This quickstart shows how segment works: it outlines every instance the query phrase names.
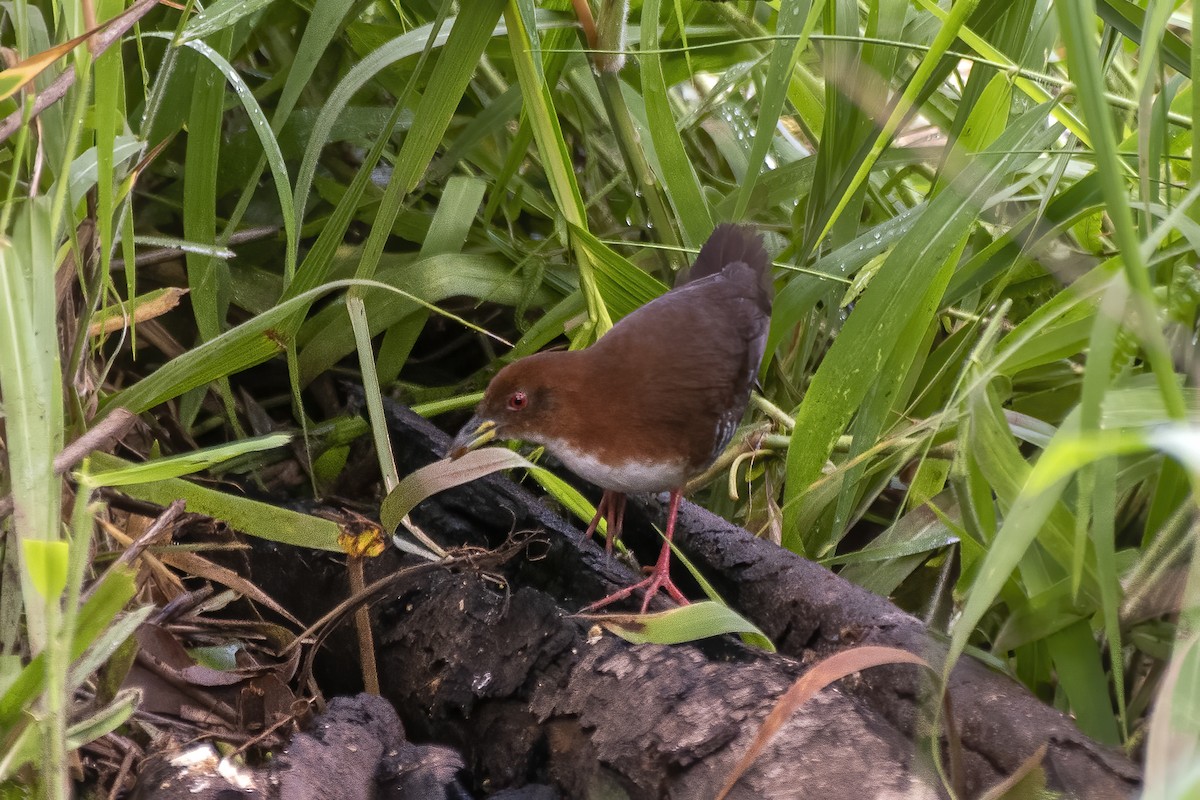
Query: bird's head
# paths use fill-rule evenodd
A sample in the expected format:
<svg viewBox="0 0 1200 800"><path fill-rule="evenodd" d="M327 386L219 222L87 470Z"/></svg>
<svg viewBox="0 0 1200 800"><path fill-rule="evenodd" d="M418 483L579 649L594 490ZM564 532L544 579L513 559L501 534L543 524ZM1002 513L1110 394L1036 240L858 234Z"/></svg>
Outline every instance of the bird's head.
<svg viewBox="0 0 1200 800"><path fill-rule="evenodd" d="M573 353L547 352L523 358L503 368L490 382L473 416L462 428L451 443L449 455L452 460L495 439L519 439L539 443L553 432L556 422L556 412L569 385L565 373Z"/></svg>

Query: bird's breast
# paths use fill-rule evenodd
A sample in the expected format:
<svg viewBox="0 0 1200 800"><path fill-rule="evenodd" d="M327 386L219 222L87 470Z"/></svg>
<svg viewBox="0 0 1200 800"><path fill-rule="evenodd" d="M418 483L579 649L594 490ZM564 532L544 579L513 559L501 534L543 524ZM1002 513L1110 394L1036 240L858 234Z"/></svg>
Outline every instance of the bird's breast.
<svg viewBox="0 0 1200 800"><path fill-rule="evenodd" d="M633 459L618 461L603 459L591 452L580 449L563 440L543 442L547 450L564 464L571 472L604 489L626 493L660 492L683 486L690 475L687 465L683 459L675 460Z"/></svg>

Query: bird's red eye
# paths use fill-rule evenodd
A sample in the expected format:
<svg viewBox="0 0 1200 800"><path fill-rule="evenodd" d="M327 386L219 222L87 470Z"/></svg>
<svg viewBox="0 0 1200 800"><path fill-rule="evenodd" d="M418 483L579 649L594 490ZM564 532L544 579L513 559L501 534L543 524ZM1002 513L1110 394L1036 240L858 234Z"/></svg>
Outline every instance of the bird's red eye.
<svg viewBox="0 0 1200 800"><path fill-rule="evenodd" d="M510 395L507 404L508 409L514 411L519 411L525 408L528 403L528 396L522 391L517 391Z"/></svg>

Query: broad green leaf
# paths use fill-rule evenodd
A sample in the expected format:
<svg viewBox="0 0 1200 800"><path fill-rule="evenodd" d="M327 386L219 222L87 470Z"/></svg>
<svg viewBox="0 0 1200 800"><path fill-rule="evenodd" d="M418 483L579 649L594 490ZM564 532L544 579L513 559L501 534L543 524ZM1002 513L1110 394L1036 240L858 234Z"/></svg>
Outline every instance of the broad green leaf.
<svg viewBox="0 0 1200 800"><path fill-rule="evenodd" d="M338 542L340 527L333 521L300 513L269 504L199 486L177 478L125 485L121 491L131 497L164 506L178 499L184 500L188 512L203 514L225 522L231 527L248 535L298 546L340 553L344 552ZM109 455L97 453L92 456L92 466L98 470L111 471L130 468L129 463Z"/></svg>
<svg viewBox="0 0 1200 800"><path fill-rule="evenodd" d="M754 634L765 639L765 635L754 625L727 606L711 601L702 601L661 612L646 614L611 614L579 615L583 619L594 621L632 644L679 644L731 633Z"/></svg>
<svg viewBox="0 0 1200 800"><path fill-rule="evenodd" d="M78 658L102 636L117 615L134 595L136 588L133 571L126 567L108 571L85 599L76 620L76 629L69 653L71 660ZM43 650L29 662L0 697L0 728L8 728L28 709L43 690L46 678L46 654Z"/></svg>
<svg viewBox="0 0 1200 800"><path fill-rule="evenodd" d="M32 538L21 541L24 557L23 566L26 573L39 594L46 600L55 600L60 597L66 585L67 575L68 545L66 541L52 541Z"/></svg>

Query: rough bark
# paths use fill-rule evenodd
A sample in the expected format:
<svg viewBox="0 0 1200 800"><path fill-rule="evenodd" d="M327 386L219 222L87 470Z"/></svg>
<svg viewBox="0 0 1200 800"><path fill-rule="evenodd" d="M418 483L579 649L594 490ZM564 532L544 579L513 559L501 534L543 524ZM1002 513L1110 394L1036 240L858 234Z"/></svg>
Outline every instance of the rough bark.
<svg viewBox="0 0 1200 800"><path fill-rule="evenodd" d="M715 796L773 702L800 673L797 663L725 644L712 653L699 646L631 646L611 636L588 637L588 622L569 616L547 593L524 586L509 594L486 576L442 573L379 608L379 659L385 694L402 710L422 712L425 726L419 733L458 746L466 755L471 772L498 787L546 780L560 787L567 798L626 795L632 798L703 798ZM798 712L730 796L737 798L862 798L861 786L873 786L877 798L932 798L944 796L914 768L912 744L880 715L836 690L831 689Z"/></svg>
<svg viewBox="0 0 1200 800"><path fill-rule="evenodd" d="M898 647L925 657L932 665L943 662L946 648L916 619L884 599L842 579L823 568L760 539L697 506L689 505L681 513L684 549L716 583L725 598L764 630L784 654L821 658L851 646L868 644ZM962 657L950 675L950 696L965 758L968 791L972 794L1010 774L1045 742L1049 745L1045 765L1051 785L1084 799L1130 797L1141 782L1139 770L1118 751L1099 745L1081 733L1067 716L1038 700L1019 683L969 657ZM907 732L913 731L921 689L916 672L887 667L864 672L843 686Z"/></svg>
<svg viewBox="0 0 1200 800"><path fill-rule="evenodd" d="M394 709L379 697L367 695L335 698L310 731L294 736L286 749L266 765L256 768L221 764L217 751L206 743L162 744L141 767L134 800L230 800L241 797L269 800L368 800L387 797L391 800L426 800L463 796L456 777L463 766L458 753L441 746L418 746L408 742Z"/></svg>

